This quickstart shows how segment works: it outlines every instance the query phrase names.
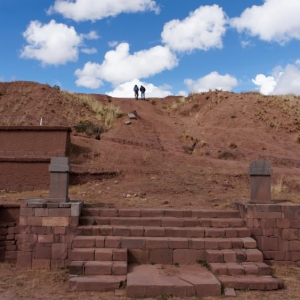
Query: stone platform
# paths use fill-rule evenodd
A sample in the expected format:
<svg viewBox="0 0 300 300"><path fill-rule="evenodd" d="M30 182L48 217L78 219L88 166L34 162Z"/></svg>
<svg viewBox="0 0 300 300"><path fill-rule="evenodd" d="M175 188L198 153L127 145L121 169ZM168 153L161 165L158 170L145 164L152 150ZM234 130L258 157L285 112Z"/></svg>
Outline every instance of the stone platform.
<svg viewBox="0 0 300 300"><path fill-rule="evenodd" d="M134 298L141 298L154 297L164 295L172 295L178 297L191 297L196 296L200 297L213 296L221 296L221 285L215 276L204 267L194 264L196 265L179 265L175 266L169 265L131 265L127 277L127 297Z"/></svg>

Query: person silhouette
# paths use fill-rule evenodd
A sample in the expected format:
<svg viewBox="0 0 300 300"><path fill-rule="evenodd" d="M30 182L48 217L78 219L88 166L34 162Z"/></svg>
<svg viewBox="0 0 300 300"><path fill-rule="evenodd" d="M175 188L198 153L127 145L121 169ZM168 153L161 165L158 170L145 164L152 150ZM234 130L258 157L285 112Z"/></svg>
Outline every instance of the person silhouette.
<svg viewBox="0 0 300 300"><path fill-rule="evenodd" d="M145 100L145 93L146 89L142 84L140 88L141 94L141 99L144 100Z"/></svg>
<svg viewBox="0 0 300 300"><path fill-rule="evenodd" d="M133 91L134 89L135 99L138 100L139 93L139 89L137 85L135 85Z"/></svg>

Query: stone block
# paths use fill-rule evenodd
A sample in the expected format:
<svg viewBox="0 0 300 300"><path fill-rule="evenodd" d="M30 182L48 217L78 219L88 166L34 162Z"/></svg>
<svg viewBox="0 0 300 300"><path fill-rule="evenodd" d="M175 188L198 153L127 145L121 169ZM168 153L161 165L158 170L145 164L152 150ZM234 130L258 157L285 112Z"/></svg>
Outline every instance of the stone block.
<svg viewBox="0 0 300 300"><path fill-rule="evenodd" d="M210 263L224 263L223 253L221 251L217 250L205 250L205 254L206 258L205 260Z"/></svg>
<svg viewBox="0 0 300 300"><path fill-rule="evenodd" d="M245 237L247 238L241 238L242 242L243 240L244 248L249 249L255 249L257 247L257 243L256 242L253 238L249 237Z"/></svg>
<svg viewBox="0 0 300 300"><path fill-rule="evenodd" d="M131 263L144 264L148 264L149 262L149 250L147 249L128 249L128 262Z"/></svg>
<svg viewBox="0 0 300 300"><path fill-rule="evenodd" d="M291 227L291 220L289 219L276 219L276 225L279 229L280 228L286 229Z"/></svg>
<svg viewBox="0 0 300 300"><path fill-rule="evenodd" d="M287 240L298 240L298 229L294 229L290 228L291 229L283 229L282 232L282 239Z"/></svg>
<svg viewBox="0 0 300 300"><path fill-rule="evenodd" d="M84 272L84 268L83 270L84 264L82 261L73 261L69 266L69 273L72 275L82 275Z"/></svg>
<svg viewBox="0 0 300 300"><path fill-rule="evenodd" d="M153 226L158 227L163 226L162 223L162 218L141 218L139 221L134 224L131 225L134 226Z"/></svg>
<svg viewBox="0 0 300 300"><path fill-rule="evenodd" d="M164 210L162 209L150 209L152 210L146 209L141 209L141 217L163 217L164 215Z"/></svg>
<svg viewBox="0 0 300 300"><path fill-rule="evenodd" d="M103 236L109 236L113 235L113 228L112 226L108 226L104 225L105 226L101 226L100 229L100 235Z"/></svg>
<svg viewBox="0 0 300 300"><path fill-rule="evenodd" d="M98 261L112 261L113 259L113 251L112 249L108 249L104 248L105 249L96 249L95 254L95 260Z"/></svg>
<svg viewBox="0 0 300 300"><path fill-rule="evenodd" d="M219 250L228 249L232 249L232 244L231 240L224 238L225 239L221 238L219 238L217 239L218 243L218 248Z"/></svg>
<svg viewBox="0 0 300 300"><path fill-rule="evenodd" d="M71 255L71 259L75 261L94 261L95 257L95 250L93 249L73 249Z"/></svg>
<svg viewBox="0 0 300 300"><path fill-rule="evenodd" d="M114 261L112 267L112 275L127 275L127 262L118 261Z"/></svg>
<svg viewBox="0 0 300 300"><path fill-rule="evenodd" d="M165 217L161 219L161 226L166 227L183 227L184 225L184 220L180 218L169 217Z"/></svg>
<svg viewBox="0 0 300 300"><path fill-rule="evenodd" d="M95 241L95 237L93 236L77 236L79 237L75 237L75 239L73 241L73 248L94 248L96 246Z"/></svg>
<svg viewBox="0 0 300 300"><path fill-rule="evenodd" d="M119 227L114 227L112 228L113 232L113 235L116 236L128 236L126 237L130 236L130 230L129 228L124 226L123 227L121 226L117 226Z"/></svg>
<svg viewBox="0 0 300 300"><path fill-rule="evenodd" d="M247 275L258 275L259 273L258 266L252 263L243 263L242 265L244 268L244 273Z"/></svg>
<svg viewBox="0 0 300 300"><path fill-rule="evenodd" d="M96 236L95 241L95 247L98 248L103 248L105 245L105 237L102 237Z"/></svg>
<svg viewBox="0 0 300 300"><path fill-rule="evenodd" d="M186 228L182 227L176 227L172 228L166 228L165 231L165 235L168 237L186 237L186 232L187 232Z"/></svg>
<svg viewBox="0 0 300 300"><path fill-rule="evenodd" d="M225 263L236 263L236 253L232 250L221 250L221 251L223 254L223 258Z"/></svg>
<svg viewBox="0 0 300 300"><path fill-rule="evenodd" d="M108 209L101 209L100 208L99 213L98 215L102 217L118 217L118 211L119 210L115 209L110 208L112 209L106 208Z"/></svg>
<svg viewBox="0 0 300 300"><path fill-rule="evenodd" d="M112 267L113 263L111 262L102 262L94 261L90 261L85 264L85 275L111 275L112 273Z"/></svg>
<svg viewBox="0 0 300 300"><path fill-rule="evenodd" d="M18 252L17 257L17 268L20 269L31 269L32 263L32 252Z"/></svg>
<svg viewBox="0 0 300 300"><path fill-rule="evenodd" d="M218 250L219 248L219 244L217 239L205 239L204 241L204 245L205 249L214 250Z"/></svg>
<svg viewBox="0 0 300 300"><path fill-rule="evenodd" d="M227 271L228 275L243 275L245 271L244 272L244 267L241 265L237 263L226 263L227 267Z"/></svg>
<svg viewBox="0 0 300 300"><path fill-rule="evenodd" d="M173 264L173 250L171 249L151 249L149 255L149 257L150 263L163 264Z"/></svg>
<svg viewBox="0 0 300 300"><path fill-rule="evenodd" d="M34 259L51 259L51 253L52 255L51 247L47 247L41 246L36 245L33 254L34 252Z"/></svg>
<svg viewBox="0 0 300 300"><path fill-rule="evenodd" d="M18 242L21 243L33 243L37 242L37 237L39 237L35 234L21 234L17 235L18 237Z"/></svg>
<svg viewBox="0 0 300 300"><path fill-rule="evenodd" d="M150 249L167 249L168 247L168 238L157 238L153 237L152 239L151 237L146 239L145 248Z"/></svg>
<svg viewBox="0 0 300 300"><path fill-rule="evenodd" d="M54 243L54 235L52 234L48 234L50 235L38 235L38 243Z"/></svg>
<svg viewBox="0 0 300 300"><path fill-rule="evenodd" d="M209 228L205 230L205 237L217 238L218 237L224 237L226 236L225 229L219 228Z"/></svg>
<svg viewBox="0 0 300 300"><path fill-rule="evenodd" d="M113 261L126 261L127 263L128 258L128 254L127 249L114 249L113 252Z"/></svg>
<svg viewBox="0 0 300 300"><path fill-rule="evenodd" d="M71 215L71 209L69 208L50 208L48 209L49 217L70 217Z"/></svg>
<svg viewBox="0 0 300 300"><path fill-rule="evenodd" d="M47 216L49 215L48 210L48 208L35 208L34 211L34 216L37 217L42 217Z"/></svg>
<svg viewBox="0 0 300 300"><path fill-rule="evenodd" d="M227 265L223 263L211 263L209 264L210 270L211 272L216 275L227 275Z"/></svg>
<svg viewBox="0 0 300 300"><path fill-rule="evenodd" d="M128 238L124 237L122 239L122 243L121 247L123 248L134 249L139 249L144 248L144 247L146 243L146 239L142 237L132 237Z"/></svg>
<svg viewBox="0 0 300 300"><path fill-rule="evenodd" d="M130 229L130 236L135 236L135 237L139 236L143 236L144 234L144 227L142 226L131 226Z"/></svg>
<svg viewBox="0 0 300 300"><path fill-rule="evenodd" d="M42 226L50 226L54 227L63 226L69 226L70 223L69 218L70 217L42 217Z"/></svg>
<svg viewBox="0 0 300 300"><path fill-rule="evenodd" d="M42 217L28 217L27 220L27 225L32 226L41 226L42 224Z"/></svg>
<svg viewBox="0 0 300 300"><path fill-rule="evenodd" d="M247 256L245 252L246 251L244 251L240 249L234 249L234 250L236 254L237 263L238 262L246 262L247 258Z"/></svg>
<svg viewBox="0 0 300 300"><path fill-rule="evenodd" d="M34 208L21 207L20 210L20 216L23 217L27 217L34 216Z"/></svg>
<svg viewBox="0 0 300 300"><path fill-rule="evenodd" d="M256 249L245 249L245 252L247 256L247 262L262 262L263 260L263 256L262 252Z"/></svg>
<svg viewBox="0 0 300 300"><path fill-rule="evenodd" d="M291 220L291 227L290 225L291 228L300 229L300 220Z"/></svg>
<svg viewBox="0 0 300 300"><path fill-rule="evenodd" d="M57 260L63 260L67 258L67 253L68 255L67 248L67 244L65 243L53 243L52 246L52 259Z"/></svg>
<svg viewBox="0 0 300 300"><path fill-rule="evenodd" d="M149 237L164 237L166 232L165 233L165 228L163 227L146 227L144 231L144 236Z"/></svg>
<svg viewBox="0 0 300 300"><path fill-rule="evenodd" d="M50 268L50 259L33 259L32 262L32 269L45 269L49 270Z"/></svg>
<svg viewBox="0 0 300 300"><path fill-rule="evenodd" d="M175 249L173 253L173 263L184 264L194 264L198 261L205 261L205 252L204 250L184 249Z"/></svg>
<svg viewBox="0 0 300 300"><path fill-rule="evenodd" d="M119 217L140 217L141 215L141 210L139 209L119 209L118 211Z"/></svg>
<svg viewBox="0 0 300 300"><path fill-rule="evenodd" d="M81 215L82 206L83 206L82 202L72 202L71 205L71 217L76 217Z"/></svg>
<svg viewBox="0 0 300 300"><path fill-rule="evenodd" d="M109 237L109 236L105 238L105 247L108 248L119 248L121 247L122 239L119 237Z"/></svg>
<svg viewBox="0 0 300 300"><path fill-rule="evenodd" d="M59 227L53 227L53 233L55 234L59 234L64 235L66 232L66 228L65 227L61 227L57 226Z"/></svg>
<svg viewBox="0 0 300 300"><path fill-rule="evenodd" d="M186 238L181 238L171 237L170 239L169 237L168 247L171 249L185 249L189 248L189 240Z"/></svg>
<svg viewBox="0 0 300 300"><path fill-rule="evenodd" d="M205 233L203 228L199 228L195 227L193 228L186 228L186 237L192 237L199 238L203 238Z"/></svg>

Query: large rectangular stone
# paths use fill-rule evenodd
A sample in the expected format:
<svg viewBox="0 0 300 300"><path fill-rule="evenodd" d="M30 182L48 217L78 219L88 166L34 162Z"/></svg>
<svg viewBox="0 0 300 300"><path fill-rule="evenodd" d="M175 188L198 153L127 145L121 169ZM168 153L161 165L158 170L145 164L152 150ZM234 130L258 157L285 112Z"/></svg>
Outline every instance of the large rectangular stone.
<svg viewBox="0 0 300 300"><path fill-rule="evenodd" d="M70 222L69 221L69 217L42 217L42 226L69 226Z"/></svg>

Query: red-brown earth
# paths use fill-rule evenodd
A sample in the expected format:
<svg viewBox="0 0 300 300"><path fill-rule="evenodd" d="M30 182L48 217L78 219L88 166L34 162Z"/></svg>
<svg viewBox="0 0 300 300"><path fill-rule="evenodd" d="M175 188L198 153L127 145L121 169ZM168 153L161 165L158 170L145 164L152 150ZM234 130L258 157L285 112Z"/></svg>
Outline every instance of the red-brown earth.
<svg viewBox="0 0 300 300"><path fill-rule="evenodd" d="M96 117L91 106L79 101L74 94L57 90L46 84L20 81L21 82L0 83L0 125L38 125L42 116L44 125L68 125L72 127L71 139L72 143L71 160L72 169L80 175L80 184L70 186L69 194L72 200L83 200L85 204L90 206L105 205L118 207L128 207L221 208L230 207L235 200L249 201L249 178L247 174L250 162L254 160L270 160L273 169L272 184L272 199L288 200L299 203L300 180L300 115L299 98L292 95L280 96L264 96L258 93L235 93L219 91L211 91L199 94L192 94L187 97L171 96L164 98L151 98L146 101L137 101L132 98L114 98L103 95L84 95L106 105L113 105L121 108L124 115L115 120L112 128L100 134L100 141L94 133L76 132L74 125L87 120L103 129L107 128ZM16 294L16 299L40 299L33 291L39 283L46 289L32 273L25 275L19 274L25 287L18 286L18 281L11 283L15 268L3 264L1 270L10 283L8 290ZM51 280L51 288L39 295L45 299L54 299L51 295L52 288L63 289L58 299L78 299L83 296L65 293L65 283L54 278L64 278L64 274L51 272L47 275ZM289 299L298 299L299 291L294 283L299 275L299 268L289 269L280 267L277 272L287 279ZM24 199L41 197L46 198L49 191L36 191L17 193L7 193L3 190L0 194L0 202L18 202ZM254 293L240 292L238 299L281 299L285 293ZM95 295L91 292L90 299L114 299L113 294ZM129 119L127 114L135 111L138 119L131 119L131 125L124 124ZM26 276L35 283L30 290ZM0 291L5 292L3 285Z"/></svg>

